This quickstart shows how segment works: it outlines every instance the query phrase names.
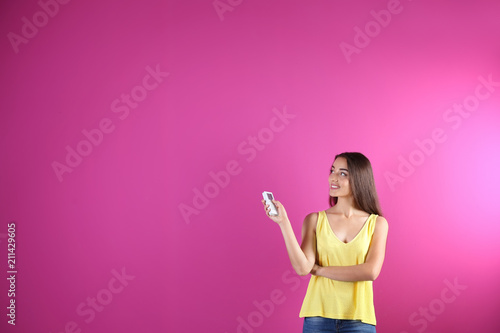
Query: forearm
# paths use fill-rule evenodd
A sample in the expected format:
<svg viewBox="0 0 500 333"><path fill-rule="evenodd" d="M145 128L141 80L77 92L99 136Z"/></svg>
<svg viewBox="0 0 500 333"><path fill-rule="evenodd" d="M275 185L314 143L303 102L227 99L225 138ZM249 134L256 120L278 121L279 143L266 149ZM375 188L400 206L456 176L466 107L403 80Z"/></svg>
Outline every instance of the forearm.
<svg viewBox="0 0 500 333"><path fill-rule="evenodd" d="M377 278L378 274L372 265L365 263L357 265L349 266L328 266L324 267L316 265L312 268L311 274L328 278L333 280L349 282L362 281L373 281Z"/></svg>
<svg viewBox="0 0 500 333"><path fill-rule="evenodd" d="M304 253L301 248L294 233L291 225L289 221L280 225L280 226L284 239L286 247L292 266L296 272L300 275L306 275L310 273L314 265L314 261L309 261Z"/></svg>
<svg viewBox="0 0 500 333"><path fill-rule="evenodd" d="M311 271L311 274L328 278L333 280L349 282L364 281L372 281L376 280L380 273L383 265L385 254L385 250L388 231L388 225L385 218L379 216L377 219L376 226L370 247L370 248L363 264L347 266L327 266L323 267L315 265Z"/></svg>

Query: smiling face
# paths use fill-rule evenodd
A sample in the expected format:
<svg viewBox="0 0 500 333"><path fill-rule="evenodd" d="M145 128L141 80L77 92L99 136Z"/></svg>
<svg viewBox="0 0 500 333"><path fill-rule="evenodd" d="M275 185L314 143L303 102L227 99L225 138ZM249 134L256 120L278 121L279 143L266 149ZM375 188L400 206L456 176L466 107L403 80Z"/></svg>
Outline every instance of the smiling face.
<svg viewBox="0 0 500 333"><path fill-rule="evenodd" d="M334 162L332 166L330 176L329 174L330 194L331 197L337 197L348 196L352 195L351 189L349 181L349 171L347 165L347 160L343 157L338 157Z"/></svg>

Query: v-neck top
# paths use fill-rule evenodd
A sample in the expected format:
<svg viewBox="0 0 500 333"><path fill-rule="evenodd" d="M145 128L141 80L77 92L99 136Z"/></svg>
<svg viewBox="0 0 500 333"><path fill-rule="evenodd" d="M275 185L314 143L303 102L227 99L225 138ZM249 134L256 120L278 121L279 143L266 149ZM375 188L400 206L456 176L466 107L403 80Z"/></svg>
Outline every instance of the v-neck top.
<svg viewBox="0 0 500 333"><path fill-rule="evenodd" d="M317 316L334 319L342 319L359 320L369 324L376 325L375 311L374 310L372 281L360 281L352 282L338 281L323 277L312 275L306 293L299 316L304 317L310 317ZM316 230L316 254L318 266L350 266L364 263L370 246L375 227L375 223L378 215L374 214L370 215L357 235L350 242L345 243L336 236L331 227L325 211L320 211L318 215Z"/></svg>

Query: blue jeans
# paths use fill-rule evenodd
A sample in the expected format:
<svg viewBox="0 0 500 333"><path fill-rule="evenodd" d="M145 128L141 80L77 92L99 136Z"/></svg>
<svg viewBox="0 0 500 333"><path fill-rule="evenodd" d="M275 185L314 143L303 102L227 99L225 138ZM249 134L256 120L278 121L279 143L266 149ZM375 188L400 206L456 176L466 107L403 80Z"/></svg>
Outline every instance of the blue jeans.
<svg viewBox="0 0 500 333"><path fill-rule="evenodd" d="M374 325L364 323L359 320L342 320L319 317L304 317L303 333L318 333L322 332L341 333L375 333L376 329Z"/></svg>

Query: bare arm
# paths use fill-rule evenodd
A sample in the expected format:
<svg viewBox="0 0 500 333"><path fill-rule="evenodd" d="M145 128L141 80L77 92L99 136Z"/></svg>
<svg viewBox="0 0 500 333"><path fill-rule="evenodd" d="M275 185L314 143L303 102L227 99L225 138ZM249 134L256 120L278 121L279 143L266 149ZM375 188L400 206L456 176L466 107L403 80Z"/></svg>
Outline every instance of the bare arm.
<svg viewBox="0 0 500 333"><path fill-rule="evenodd" d="M388 224L385 218L379 216L377 219L374 233L371 244L365 263L351 266L332 266L324 267L316 265L312 269L311 274L328 278L333 280L350 282L359 281L374 281L380 273L384 261L387 237L388 233Z"/></svg>
<svg viewBox="0 0 500 333"><path fill-rule="evenodd" d="M317 213L310 214L305 218L302 229L302 244L300 247L295 235L293 229L282 204L278 201L274 200L274 203L278 211L278 216L268 216L279 225L282 232L288 254L293 268L301 276L309 274L314 266L316 254L315 229L317 218ZM268 212L268 208L263 201L267 214Z"/></svg>

